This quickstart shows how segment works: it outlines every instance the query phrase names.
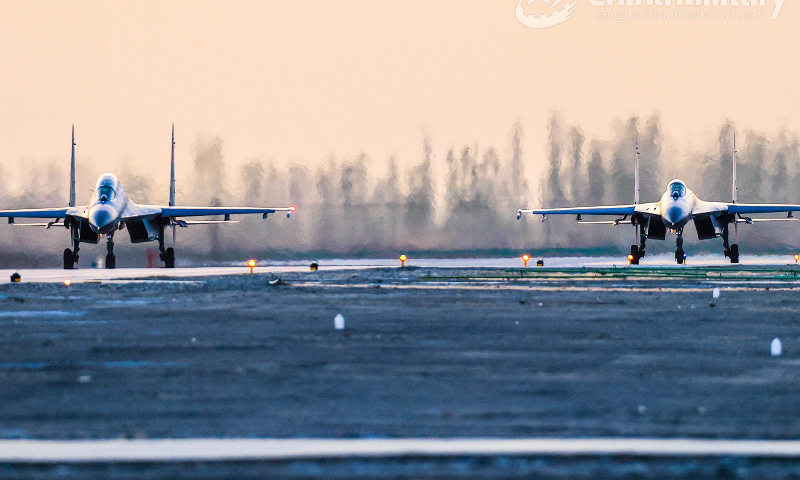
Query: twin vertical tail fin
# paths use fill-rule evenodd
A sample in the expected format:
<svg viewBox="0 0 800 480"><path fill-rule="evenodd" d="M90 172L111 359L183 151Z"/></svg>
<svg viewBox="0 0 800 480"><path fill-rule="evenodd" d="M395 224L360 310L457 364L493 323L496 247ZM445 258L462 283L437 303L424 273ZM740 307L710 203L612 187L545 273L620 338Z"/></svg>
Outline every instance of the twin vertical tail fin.
<svg viewBox="0 0 800 480"><path fill-rule="evenodd" d="M172 126L172 132L171 155L171 166L169 198L169 206L175 206L175 164L174 153L175 149L174 128L174 123Z"/></svg>
<svg viewBox="0 0 800 480"><path fill-rule="evenodd" d="M733 158L732 165L733 163L732 178L732 203L736 204L738 200L737 177L737 162L736 157L737 153L736 144L736 131L734 127L733 138ZM737 245L738 243L738 219L734 218L734 240Z"/></svg>
<svg viewBox="0 0 800 480"><path fill-rule="evenodd" d="M174 128L174 123L172 126L171 159L170 187L169 194L169 206L175 206L175 164L174 153L175 149ZM173 245L175 245L176 241L176 228L173 223L172 227Z"/></svg>
<svg viewBox="0 0 800 480"><path fill-rule="evenodd" d="M640 202L640 188L639 165L639 158L638 135L637 131L636 143L635 147L634 170L634 204L638 205ZM636 243L640 243L640 235L643 231L641 225L636 225L634 230Z"/></svg>
<svg viewBox="0 0 800 480"><path fill-rule="evenodd" d="M75 142L74 123L72 127L71 157L70 180L69 206L72 207L76 206L76 187L75 178L76 174L75 151Z"/></svg>
<svg viewBox="0 0 800 480"><path fill-rule="evenodd" d="M634 176L634 204L640 204L640 187L639 164L639 156L638 137L636 143L635 155Z"/></svg>
<svg viewBox="0 0 800 480"><path fill-rule="evenodd" d="M734 129L733 136L733 164L732 187L732 203L736 204L738 200L737 189L737 162L736 157L737 153L736 144L736 132Z"/></svg>

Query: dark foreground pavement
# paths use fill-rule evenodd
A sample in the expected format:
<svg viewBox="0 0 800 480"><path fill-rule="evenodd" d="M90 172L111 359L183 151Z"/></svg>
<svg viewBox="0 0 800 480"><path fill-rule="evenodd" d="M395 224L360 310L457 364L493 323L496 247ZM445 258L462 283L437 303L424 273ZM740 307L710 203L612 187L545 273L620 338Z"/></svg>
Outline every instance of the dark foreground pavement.
<svg viewBox="0 0 800 480"><path fill-rule="evenodd" d="M249 275L137 283L0 285L0 438L61 439L129 438L266 437L380 438L385 437L609 437L763 439L800 439L800 292L790 283L734 283L722 285L722 296L711 305L713 284L693 279L436 282L426 276L465 272L384 269L353 273L320 272L285 276L286 286L269 286L270 276ZM603 478L800 478L800 461L738 458L488 458L359 460L109 465L1 465L2 477L225 478L293 477L392 478ZM771 358L769 344L774 337L782 338L785 355ZM346 331L333 330L336 313L346 316Z"/></svg>

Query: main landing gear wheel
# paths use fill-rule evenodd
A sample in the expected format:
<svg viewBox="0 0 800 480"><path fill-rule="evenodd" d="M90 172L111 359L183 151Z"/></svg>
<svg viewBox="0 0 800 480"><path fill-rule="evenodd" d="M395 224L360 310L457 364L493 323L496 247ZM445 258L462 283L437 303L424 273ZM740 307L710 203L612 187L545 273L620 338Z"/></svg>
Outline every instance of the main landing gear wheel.
<svg viewBox="0 0 800 480"><path fill-rule="evenodd" d="M638 265L640 264L640 260L643 256L640 251L639 247L636 245L631 245L631 247L629 259L631 265Z"/></svg>
<svg viewBox="0 0 800 480"><path fill-rule="evenodd" d="M66 248L63 253L63 261L64 269L74 269L78 259L78 256L74 254L72 250L68 248Z"/></svg>
<svg viewBox="0 0 800 480"><path fill-rule="evenodd" d="M739 262L739 249L738 244L732 244L729 249L728 255L730 259L732 264L738 264Z"/></svg>
<svg viewBox="0 0 800 480"><path fill-rule="evenodd" d="M686 256L684 251L682 250L677 250L675 254L675 258L678 265L684 265Z"/></svg>
<svg viewBox="0 0 800 480"><path fill-rule="evenodd" d="M165 252L164 257L165 268L175 268L175 253L173 247L168 247Z"/></svg>

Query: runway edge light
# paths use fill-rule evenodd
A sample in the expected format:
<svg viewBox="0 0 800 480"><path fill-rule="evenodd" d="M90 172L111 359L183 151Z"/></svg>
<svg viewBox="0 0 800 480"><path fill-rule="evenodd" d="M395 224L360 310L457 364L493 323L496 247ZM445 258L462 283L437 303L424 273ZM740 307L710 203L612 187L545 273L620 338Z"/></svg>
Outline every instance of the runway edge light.
<svg viewBox="0 0 800 480"><path fill-rule="evenodd" d="M254 269L256 265L256 261L251 259L247 263L250 268L250 272L251 274L254 273Z"/></svg>
<svg viewBox="0 0 800 480"><path fill-rule="evenodd" d="M401 254L399 258L399 259L401 262L401 267L404 267L407 260L407 256L405 254Z"/></svg>
<svg viewBox="0 0 800 480"><path fill-rule="evenodd" d="M530 259L530 257L528 254L524 254L522 257L523 263L524 263L524 267L528 267L528 263Z"/></svg>

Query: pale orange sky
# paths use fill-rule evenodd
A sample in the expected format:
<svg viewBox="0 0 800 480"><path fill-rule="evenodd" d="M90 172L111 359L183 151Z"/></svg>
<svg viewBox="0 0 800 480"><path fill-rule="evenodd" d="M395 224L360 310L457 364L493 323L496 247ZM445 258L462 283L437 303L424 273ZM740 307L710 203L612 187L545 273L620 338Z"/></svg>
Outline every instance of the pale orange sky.
<svg viewBox="0 0 800 480"><path fill-rule="evenodd" d="M175 122L179 171L189 172L192 144L200 132L222 136L227 163L234 165L256 158L317 164L331 154L350 158L364 151L377 166L394 153L404 165L420 159L423 128L429 130L437 157L442 158L449 147L467 144L494 145L506 156L512 124L523 123L526 161L544 161L547 117L555 109L570 123L580 123L589 135L607 136L613 120L658 112L672 137L705 141L726 116L741 127L773 131L783 125L800 131L800 58L800 4L786 2L778 20L750 22L734 21L629 21L623 24L595 19L596 7L580 0L574 19L544 30L527 29L515 19L516 0L471 1L415 0L392 2L374 0L284 1L149 1L0 1L0 119L0 162L7 173L23 159L68 159L70 124L76 124L78 157L113 166L126 156L137 169L152 165L154 177L168 177L170 123Z"/></svg>

